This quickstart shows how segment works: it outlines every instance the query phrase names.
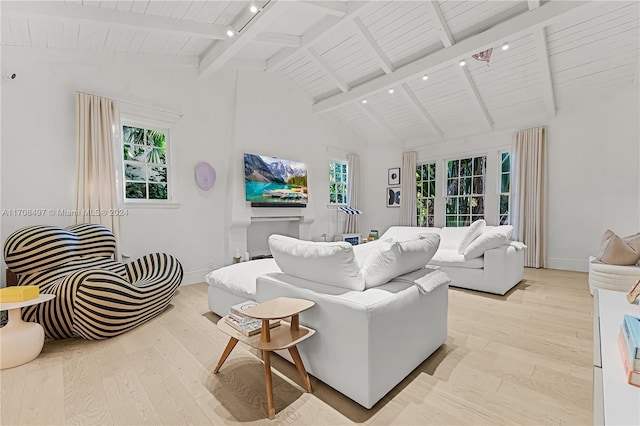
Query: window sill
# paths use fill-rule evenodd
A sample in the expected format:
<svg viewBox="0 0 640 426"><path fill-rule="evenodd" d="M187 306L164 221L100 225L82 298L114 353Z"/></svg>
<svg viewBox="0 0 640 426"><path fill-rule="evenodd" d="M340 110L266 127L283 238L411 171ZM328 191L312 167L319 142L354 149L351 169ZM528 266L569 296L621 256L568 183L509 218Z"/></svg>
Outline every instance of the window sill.
<svg viewBox="0 0 640 426"><path fill-rule="evenodd" d="M327 205L327 208L333 209L337 209L341 207L347 207L347 204L345 203L343 204L331 204Z"/></svg>
<svg viewBox="0 0 640 426"><path fill-rule="evenodd" d="M140 209L176 209L180 208L180 204L173 202L158 202L148 201L127 201L123 204L125 208Z"/></svg>

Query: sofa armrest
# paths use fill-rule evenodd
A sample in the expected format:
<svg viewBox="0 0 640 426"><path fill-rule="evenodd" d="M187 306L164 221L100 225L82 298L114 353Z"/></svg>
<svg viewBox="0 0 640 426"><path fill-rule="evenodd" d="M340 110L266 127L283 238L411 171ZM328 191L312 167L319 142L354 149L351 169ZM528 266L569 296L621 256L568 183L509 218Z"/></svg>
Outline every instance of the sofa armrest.
<svg viewBox="0 0 640 426"><path fill-rule="evenodd" d="M496 293L500 294L505 294L509 289L522 280L524 273L524 249L518 250L513 246L509 245L504 245L497 248L487 250L484 254L484 264L486 283L494 283L502 289Z"/></svg>

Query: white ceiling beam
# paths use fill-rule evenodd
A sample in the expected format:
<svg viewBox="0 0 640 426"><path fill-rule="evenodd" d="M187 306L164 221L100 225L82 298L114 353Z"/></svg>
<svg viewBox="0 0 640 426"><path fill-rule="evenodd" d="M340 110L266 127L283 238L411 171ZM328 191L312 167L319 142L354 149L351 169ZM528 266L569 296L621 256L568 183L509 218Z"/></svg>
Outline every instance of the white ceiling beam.
<svg viewBox="0 0 640 426"><path fill-rule="evenodd" d="M493 122L481 97L476 87L466 66L460 66L461 76L465 87L472 101L480 112L483 119L489 130L493 130Z"/></svg>
<svg viewBox="0 0 640 426"><path fill-rule="evenodd" d="M528 6L529 10L533 10L541 6L541 0L528 0Z"/></svg>
<svg viewBox="0 0 640 426"><path fill-rule="evenodd" d="M445 18L439 6L436 1L426 1L425 4L430 13L432 20L445 47L450 47L455 44L455 40L452 34Z"/></svg>
<svg viewBox="0 0 640 426"><path fill-rule="evenodd" d="M435 121L433 117L427 110L407 84L405 83L400 85L402 95L406 97L413 109L417 112L419 116L432 131L436 134L442 139L444 137L444 133L439 127Z"/></svg>
<svg viewBox="0 0 640 426"><path fill-rule="evenodd" d="M371 94L391 88L425 74L458 63L460 59L500 44L506 39L515 39L520 36L532 33L539 28L565 18L573 12L596 2L574 2L554 1L549 2L534 10L526 12L507 21L500 23L489 29L475 36L462 40L450 47L442 49L412 62L397 69L390 74L380 76L354 87L350 91L332 96L317 102L313 107L313 113L325 112L339 107L343 105L366 97Z"/></svg>
<svg viewBox="0 0 640 426"><path fill-rule="evenodd" d="M535 32L535 46L538 62L540 69L540 75L542 86L544 100L547 112L549 113L551 117L555 117L556 113L556 103L549 57L546 36L546 31L544 26Z"/></svg>
<svg viewBox="0 0 640 426"><path fill-rule="evenodd" d="M350 88L346 81L341 77L319 53L312 48L308 49L308 53L311 57L325 72L334 82L340 89L343 92L347 92Z"/></svg>
<svg viewBox="0 0 640 426"><path fill-rule="evenodd" d="M311 7L327 15L339 17L345 16L348 12L348 8L346 3L341 1L303 1L299 3L306 6Z"/></svg>
<svg viewBox="0 0 640 426"><path fill-rule="evenodd" d="M455 45L455 40L451 32L447 22L439 6L436 2L428 1L427 5L431 12L432 17L442 42L446 49ZM493 129L493 123L489 115L486 107L479 93L475 84L472 79L468 70L466 67L461 67L462 71L461 75L466 89L474 104L476 105L489 128Z"/></svg>
<svg viewBox="0 0 640 426"><path fill-rule="evenodd" d="M67 2L51 2L43 1L39 2L27 1L2 1L2 14L6 16L15 16L30 17L68 22L105 25L138 30L142 30L209 39L227 39L226 27L212 24L139 13L127 12L115 9L88 6Z"/></svg>
<svg viewBox="0 0 640 426"><path fill-rule="evenodd" d="M367 116L385 133L391 138L394 143L399 143L399 138L391 128L379 117L372 111L363 104L360 105Z"/></svg>
<svg viewBox="0 0 640 426"><path fill-rule="evenodd" d="M278 33L270 32L266 32L266 31L259 34L253 41L257 43L272 44L283 46L292 47L296 48L300 46L301 42L301 37L293 35Z"/></svg>
<svg viewBox="0 0 640 426"><path fill-rule="evenodd" d="M280 69L285 63L299 55L305 54L307 50L319 42L333 30L342 25L348 24L352 19L375 5L376 1L366 2L358 2L349 2L348 12L344 17L339 18L328 16L315 25L302 36L300 47L283 49L272 57L267 60L267 71L272 71Z"/></svg>
<svg viewBox="0 0 640 426"><path fill-rule="evenodd" d="M392 73L395 69L384 52L382 50L371 34L365 26L360 17L354 17L353 22L357 30L356 32L361 38L365 46L372 54L386 74Z"/></svg>
<svg viewBox="0 0 640 426"><path fill-rule="evenodd" d="M226 40L215 43L201 59L199 67L199 74L203 77L208 77L221 68L231 59L267 28L288 9L292 3L286 1L272 0L243 27L239 34Z"/></svg>

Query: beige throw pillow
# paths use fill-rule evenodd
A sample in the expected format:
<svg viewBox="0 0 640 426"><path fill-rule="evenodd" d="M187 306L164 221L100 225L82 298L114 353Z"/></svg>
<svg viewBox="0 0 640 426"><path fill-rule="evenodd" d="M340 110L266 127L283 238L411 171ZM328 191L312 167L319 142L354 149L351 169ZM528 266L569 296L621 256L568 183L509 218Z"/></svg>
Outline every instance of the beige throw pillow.
<svg viewBox="0 0 640 426"><path fill-rule="evenodd" d="M638 262L640 258L640 250L636 250L634 247L640 246L640 235L638 234L623 239L610 230L608 230L603 234L601 249L598 258L601 262L614 265L632 265ZM629 243L625 242L625 239L628 239Z"/></svg>

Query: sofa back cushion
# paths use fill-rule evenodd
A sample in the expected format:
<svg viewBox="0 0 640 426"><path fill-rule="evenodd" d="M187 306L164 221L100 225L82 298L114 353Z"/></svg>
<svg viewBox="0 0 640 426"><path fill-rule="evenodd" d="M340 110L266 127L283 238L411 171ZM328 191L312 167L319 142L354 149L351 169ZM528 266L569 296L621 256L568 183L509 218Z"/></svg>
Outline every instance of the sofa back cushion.
<svg viewBox="0 0 640 426"><path fill-rule="evenodd" d="M420 235L433 233L438 234L441 232L441 228L429 227L421 227L399 226L391 226L385 231L383 235L380 236L380 240L391 238L397 241L405 241L414 239L418 239Z"/></svg>
<svg viewBox="0 0 640 426"><path fill-rule="evenodd" d="M475 221L469 226L459 242L458 243L457 252L460 254L464 254L465 249L477 238L485 231L486 225L485 220L481 219Z"/></svg>
<svg viewBox="0 0 640 426"><path fill-rule="evenodd" d="M376 247L376 251L371 253L366 260L362 268L365 282L365 288L375 287L386 283L397 277L422 268L427 265L438 249L441 237L437 234L421 234L420 238L407 241L397 241L385 239L379 242Z"/></svg>
<svg viewBox="0 0 640 426"><path fill-rule="evenodd" d="M314 242L301 240L285 236L275 234L270 236L268 241L270 250L276 263L282 272L297 277L326 284L353 290L362 291L365 287L364 279L355 257L352 245L346 242Z"/></svg>
<svg viewBox="0 0 640 426"><path fill-rule="evenodd" d="M487 229L466 248L464 252L464 259L472 259L478 257L483 256L485 251L499 247L505 243L510 239L513 232L513 226L509 225L503 225Z"/></svg>
<svg viewBox="0 0 640 426"><path fill-rule="evenodd" d="M469 229L469 225L465 227L448 227L442 228L440 234L441 240L440 247L441 249L452 250L457 252L459 244L462 240Z"/></svg>

